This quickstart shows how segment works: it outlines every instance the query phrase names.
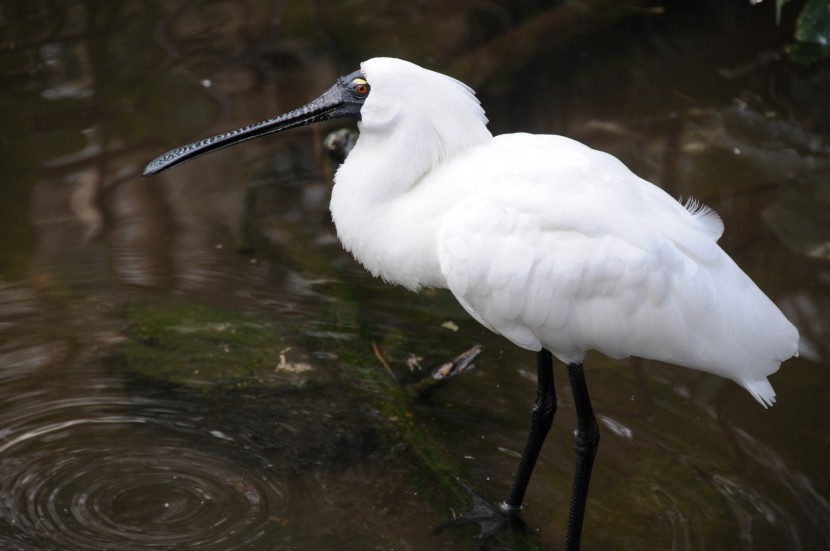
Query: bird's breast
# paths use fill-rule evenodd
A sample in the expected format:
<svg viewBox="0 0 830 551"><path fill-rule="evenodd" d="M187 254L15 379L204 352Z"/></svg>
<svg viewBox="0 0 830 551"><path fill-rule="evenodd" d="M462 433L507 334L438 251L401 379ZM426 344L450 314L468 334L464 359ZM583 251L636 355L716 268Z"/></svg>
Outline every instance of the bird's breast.
<svg viewBox="0 0 830 551"><path fill-rule="evenodd" d="M437 233L443 216L447 210L447 205L435 200L435 197L416 188L405 193L389 196L371 192L372 183L349 178L349 173L338 172L330 206L338 237L346 250L374 276L412 290L428 287L445 288L447 283L441 272L436 250L437 246Z"/></svg>

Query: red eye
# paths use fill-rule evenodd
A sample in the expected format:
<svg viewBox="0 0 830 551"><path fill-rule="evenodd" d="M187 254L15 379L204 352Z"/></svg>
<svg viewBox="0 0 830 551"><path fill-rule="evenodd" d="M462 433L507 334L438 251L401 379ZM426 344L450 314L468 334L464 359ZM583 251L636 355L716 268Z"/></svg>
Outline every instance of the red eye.
<svg viewBox="0 0 830 551"><path fill-rule="evenodd" d="M361 83L356 85L354 89L359 95L363 96L367 94L369 90L369 86L365 83Z"/></svg>

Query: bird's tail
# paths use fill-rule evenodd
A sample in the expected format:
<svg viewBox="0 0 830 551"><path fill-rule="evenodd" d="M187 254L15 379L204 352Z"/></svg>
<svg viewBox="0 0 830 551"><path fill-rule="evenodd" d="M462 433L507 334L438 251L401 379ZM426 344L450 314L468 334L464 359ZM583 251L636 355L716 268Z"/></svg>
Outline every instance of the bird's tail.
<svg viewBox="0 0 830 551"><path fill-rule="evenodd" d="M766 408L772 406L775 402L776 393L767 378L750 381L739 381L739 383L762 405Z"/></svg>

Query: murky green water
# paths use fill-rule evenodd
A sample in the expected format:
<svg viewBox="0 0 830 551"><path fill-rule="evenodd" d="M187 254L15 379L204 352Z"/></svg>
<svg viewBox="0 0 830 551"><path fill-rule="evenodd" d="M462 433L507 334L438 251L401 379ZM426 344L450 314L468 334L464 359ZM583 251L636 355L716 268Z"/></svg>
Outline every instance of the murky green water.
<svg viewBox="0 0 830 551"><path fill-rule="evenodd" d="M755 8L743 3L594 2L369 3L217 1L8 2L0 7L0 547L4 549L384 549L473 548L473 530L432 531L465 506L455 476L493 502L503 498L525 438L534 386L534 357L476 326L445 292L408 293L369 278L339 247L326 209L334 164L321 148L327 128L305 128L218 153L147 181L138 177L145 163L169 148L289 110L310 99L369 56L393 54L454 75L476 87L496 131L561 132L613 153L676 196L696 196L720 212L728 228L721 244L801 329L803 353L772 378L779 402L767 412L731 381L652 362L589 356L585 368L604 434L592 482L583 540L585 549L825 549L830 547L830 377L827 370L830 336L830 73L826 67L796 68L783 53L797 8L791 5L776 29L771 2ZM506 533L494 547L558 549L565 530L571 473L574 414L564 372L556 368L560 409L527 497L527 533ZM431 369L478 343L485 345L476 368L423 395L412 389ZM373 342L395 375L393 379L373 350Z"/></svg>

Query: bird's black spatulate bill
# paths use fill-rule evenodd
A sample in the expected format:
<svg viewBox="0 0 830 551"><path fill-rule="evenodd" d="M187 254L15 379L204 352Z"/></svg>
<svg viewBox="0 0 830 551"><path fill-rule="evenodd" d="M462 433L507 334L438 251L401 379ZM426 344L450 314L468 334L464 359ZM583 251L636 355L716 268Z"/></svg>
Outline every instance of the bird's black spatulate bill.
<svg viewBox="0 0 830 551"><path fill-rule="evenodd" d="M361 106L365 97L355 94L352 90L351 83L357 78L362 77L362 73L358 71L339 79L335 85L318 98L300 108L279 116L183 146L163 154L149 163L142 174L146 177L158 173L198 157L235 144L270 134L331 119L347 117L359 119Z"/></svg>

